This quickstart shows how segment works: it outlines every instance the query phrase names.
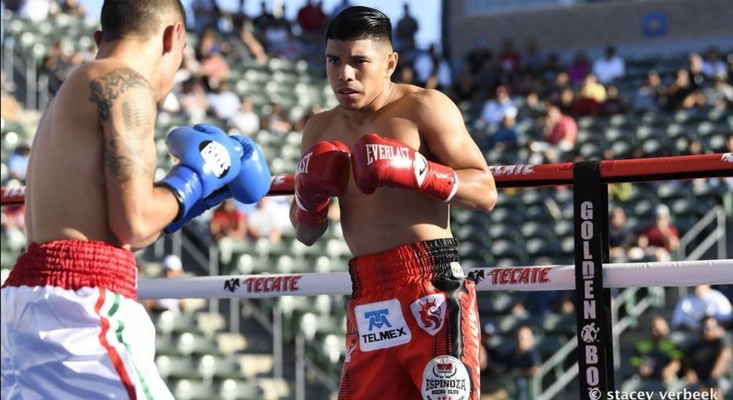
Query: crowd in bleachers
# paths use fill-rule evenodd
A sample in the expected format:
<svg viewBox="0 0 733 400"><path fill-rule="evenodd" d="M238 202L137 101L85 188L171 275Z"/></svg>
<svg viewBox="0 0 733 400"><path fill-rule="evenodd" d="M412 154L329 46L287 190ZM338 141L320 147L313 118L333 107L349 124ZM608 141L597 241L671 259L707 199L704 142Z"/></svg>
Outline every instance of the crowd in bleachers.
<svg viewBox="0 0 733 400"><path fill-rule="evenodd" d="M733 152L733 53L728 49L707 48L688 56L656 56L645 59L625 59L610 45L603 56L592 60L581 50L566 64L559 53L544 53L533 40L521 50L507 37L494 55L485 39L477 41L474 49L454 64L445 58L436 46L421 50L414 41L419 25L405 4L404 15L395 22L395 45L401 56L395 81L441 90L451 97L465 114L467 127L491 164L522 164L726 152ZM230 131L255 138L270 161L274 173L292 173L299 154L299 136L309 116L334 105L322 70L322 33L330 17L351 3L347 0L328 13L319 2L305 0L294 21L268 11L264 1L260 16L247 16L242 2L238 12L223 13L213 0L194 0L189 45L173 89L159 114L158 140L174 125L212 122ZM453 226L465 266L572 263L572 188L501 190L498 208L488 215L453 210ZM528 381L541 362L575 334L575 311L572 292L530 292L481 295L480 306L485 336L484 391L487 399L530 398ZM318 270L344 270L348 252L338 233L338 207L329 215L334 229L313 251L295 245L288 217L290 197L275 197L250 206L228 200L192 223L188 233L203 236L216 248L223 266L243 272ZM714 204L727 204L730 219L733 178L609 186L611 261L674 260L681 235ZM711 360L730 358L730 288L721 287L719 293L728 301L727 312L708 319L710 291L696 289L680 301L680 311L654 320L648 340L637 344L633 358L623 361L634 370L626 385L656 384L672 389L696 382L704 387L730 388L731 362L711 365ZM32 131L22 124L23 106L15 99L2 74L2 186L23 185ZM95 56L93 43L50 36L37 42L45 45L38 71L48 78L51 96L72 69ZM284 304L291 311L300 307L312 318L330 318L331 324L315 319L313 330L326 329L317 339L338 339L342 299ZM30 0L11 18L54 25L54 17L88 18L76 1L66 0L45 10ZM23 206L2 208L3 265L24 247ZM187 314L176 301L167 305L149 304L151 312L170 306L176 315ZM175 262L168 258L161 271L169 277L181 273ZM163 141L159 140L162 170L170 164ZM336 350L328 360L339 360L344 351ZM687 319L695 322L687 329L681 329ZM9 30L6 35L20 35L24 32Z"/></svg>

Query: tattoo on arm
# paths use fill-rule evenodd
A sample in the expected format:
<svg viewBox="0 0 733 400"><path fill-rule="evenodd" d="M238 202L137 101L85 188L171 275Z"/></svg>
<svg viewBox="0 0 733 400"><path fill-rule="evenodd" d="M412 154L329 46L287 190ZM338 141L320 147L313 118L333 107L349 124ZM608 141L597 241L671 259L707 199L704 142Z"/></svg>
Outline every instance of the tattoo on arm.
<svg viewBox="0 0 733 400"><path fill-rule="evenodd" d="M115 101L121 101L122 127L112 135L107 136L104 153L104 162L109 172L123 183L127 182L137 176L153 176L155 168L155 147L152 141L153 137L155 105L154 95L148 83L141 75L129 68L119 68L90 82L91 94L90 101L97 104L98 115L103 123L108 123L112 117L111 111ZM148 96L122 96L128 91L142 89L147 92Z"/></svg>

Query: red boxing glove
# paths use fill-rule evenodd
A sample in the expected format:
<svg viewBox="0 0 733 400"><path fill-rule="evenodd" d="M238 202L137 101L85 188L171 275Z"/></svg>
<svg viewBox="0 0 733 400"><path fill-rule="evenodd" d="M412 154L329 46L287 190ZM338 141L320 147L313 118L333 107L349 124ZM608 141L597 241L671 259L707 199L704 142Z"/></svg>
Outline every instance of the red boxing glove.
<svg viewBox="0 0 733 400"><path fill-rule="evenodd" d="M299 224L310 227L316 227L324 223L327 217L330 198L334 196L341 196L345 194L349 177L349 171L350 155L348 147L343 143L338 141L322 141L316 143L307 150L298 163L295 178L295 200L297 205L295 216Z"/></svg>
<svg viewBox="0 0 733 400"><path fill-rule="evenodd" d="M421 154L403 143L371 133L360 138L356 143L351 158L353 171L357 187L366 194L372 194L377 187L396 187L412 189L416 189L429 196L445 202L450 201L457 191L458 180L456 172L451 168L428 160Z"/></svg>

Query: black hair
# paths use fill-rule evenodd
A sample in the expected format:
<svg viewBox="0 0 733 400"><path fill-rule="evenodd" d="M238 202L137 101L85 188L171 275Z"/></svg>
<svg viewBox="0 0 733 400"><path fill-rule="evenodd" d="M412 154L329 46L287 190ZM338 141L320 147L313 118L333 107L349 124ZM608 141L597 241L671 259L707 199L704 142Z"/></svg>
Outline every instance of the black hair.
<svg viewBox="0 0 733 400"><path fill-rule="evenodd" d="M325 36L325 40L349 41L366 39L387 41L392 46L392 26L388 17L380 11L369 7L361 6L353 6L345 9L336 16L329 24Z"/></svg>
<svg viewBox="0 0 733 400"><path fill-rule="evenodd" d="M186 12L180 0L105 0L102 7L100 21L101 21L102 41L114 41L129 35L146 38L153 34L160 25L170 23L170 19L181 22L185 25L186 17Z"/></svg>

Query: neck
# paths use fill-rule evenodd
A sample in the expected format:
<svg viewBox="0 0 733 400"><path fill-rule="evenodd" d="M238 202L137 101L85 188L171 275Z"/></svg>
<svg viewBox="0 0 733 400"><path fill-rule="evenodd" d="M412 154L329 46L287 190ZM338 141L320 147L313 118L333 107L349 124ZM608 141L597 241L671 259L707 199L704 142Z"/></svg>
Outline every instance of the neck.
<svg viewBox="0 0 733 400"><path fill-rule="evenodd" d="M100 44L96 57L97 60L116 60L123 63L140 74L152 84L152 79L158 67L158 60L162 50L138 40L124 39L114 41Z"/></svg>

